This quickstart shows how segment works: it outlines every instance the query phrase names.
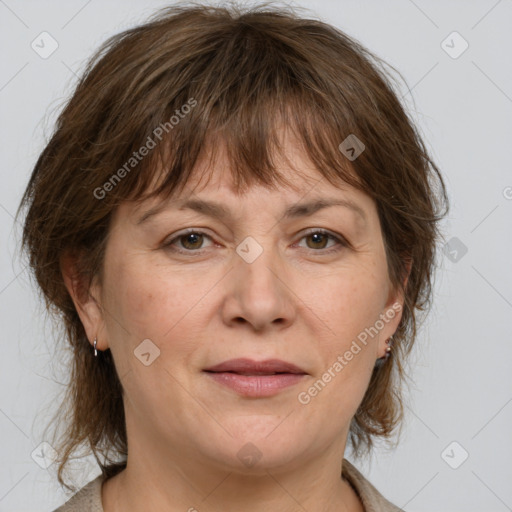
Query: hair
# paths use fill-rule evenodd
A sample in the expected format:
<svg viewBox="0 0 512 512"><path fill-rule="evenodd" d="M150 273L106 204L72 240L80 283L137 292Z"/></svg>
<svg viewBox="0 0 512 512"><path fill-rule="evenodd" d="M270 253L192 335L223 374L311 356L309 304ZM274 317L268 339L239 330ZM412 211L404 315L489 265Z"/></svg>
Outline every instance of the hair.
<svg viewBox="0 0 512 512"><path fill-rule="evenodd" d="M292 185L276 170L275 155L282 153L278 131L284 126L292 132L321 175L334 185L347 183L368 194L376 203L385 247L390 283L403 293L404 303L391 357L374 368L367 391L351 423L348 440L356 457L369 452L376 436L388 440L403 420L402 384L406 375L404 363L416 339L420 311L426 313L431 303L436 247L440 233L437 222L449 211L445 184L419 133L393 88L394 79L383 61L339 29L324 22L299 16L295 9L265 3L245 9L237 5L211 6L183 2L160 10L146 22L109 38L89 61L73 93L60 114L50 140L38 158L18 210L27 209L21 243L47 307L65 331L66 347L71 349L72 368L63 403L57 414L66 427L58 445L58 481L70 489L63 478L73 453L80 447L93 454L107 479L126 467L127 441L122 388L109 348L95 356L63 278L61 264L63 255L76 255L77 271L86 292L95 277L101 280L103 259L113 213L122 202L168 197L185 187L199 158L209 148L212 156L221 143L226 149L235 188L239 191L255 183L270 187ZM351 134L364 143L364 151L355 159L349 159L339 146Z"/></svg>

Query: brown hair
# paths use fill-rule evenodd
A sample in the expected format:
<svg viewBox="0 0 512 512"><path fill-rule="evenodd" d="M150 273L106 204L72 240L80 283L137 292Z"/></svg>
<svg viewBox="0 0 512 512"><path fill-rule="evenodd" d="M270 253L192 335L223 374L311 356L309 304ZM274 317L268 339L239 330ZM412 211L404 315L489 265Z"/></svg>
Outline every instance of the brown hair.
<svg viewBox="0 0 512 512"><path fill-rule="evenodd" d="M77 447L91 449L105 476L110 477L126 466L127 444L122 389L110 350L99 352L96 359L61 273L61 257L67 253L79 256L79 271L87 289L94 276L101 276L103 256L113 212L122 201L168 196L186 185L201 151L226 143L235 185L240 189L253 183L290 185L279 175L272 157L281 150L277 134L280 125L291 129L320 173L333 184L347 182L365 192L376 202L384 239L390 278L394 286L404 292L403 316L394 337L394 349L387 363L375 367L366 394L351 423L349 439L356 456L371 449L374 435L389 438L403 418L402 383L406 374L403 364L412 347L417 333L417 309L426 312L430 304L436 244L440 235L437 223L447 211L447 198L444 182L414 125L393 90L393 80L381 60L343 32L321 21L302 18L293 9L265 4L247 9L237 6L213 7L193 3L173 5L160 11L146 23L109 38L90 61L73 94L57 120L55 131L37 162L19 208L27 207L22 242L48 309L57 314L72 350L72 370L63 407L58 412L66 429L58 445L59 461L58 479L66 488L62 475ZM351 133L363 142L365 150L352 162L338 147ZM405 291L402 286L409 265L410 271Z"/></svg>

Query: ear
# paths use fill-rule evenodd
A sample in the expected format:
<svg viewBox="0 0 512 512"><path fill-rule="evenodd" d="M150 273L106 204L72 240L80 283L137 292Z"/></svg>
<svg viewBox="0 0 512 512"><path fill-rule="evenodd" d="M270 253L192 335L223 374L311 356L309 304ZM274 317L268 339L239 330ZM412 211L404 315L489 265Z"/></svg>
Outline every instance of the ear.
<svg viewBox="0 0 512 512"><path fill-rule="evenodd" d="M385 355L385 350L387 346L386 342L397 330L402 317L404 305L404 292L401 290L406 290L407 285L412 266L412 259L408 258L406 264L406 272L402 282L403 288L399 288L395 289L391 287L385 307L382 313L381 317L385 323L385 326L381 333L379 345L379 352L381 356Z"/></svg>
<svg viewBox="0 0 512 512"><path fill-rule="evenodd" d="M106 337L103 309L100 302L101 288L94 277L90 287L89 288L84 275L79 271L80 253L67 253L61 257L60 263L61 271L65 285L72 299L83 326L90 343L93 345L94 339L97 339L97 346L98 350L106 350L108 347L108 341Z"/></svg>

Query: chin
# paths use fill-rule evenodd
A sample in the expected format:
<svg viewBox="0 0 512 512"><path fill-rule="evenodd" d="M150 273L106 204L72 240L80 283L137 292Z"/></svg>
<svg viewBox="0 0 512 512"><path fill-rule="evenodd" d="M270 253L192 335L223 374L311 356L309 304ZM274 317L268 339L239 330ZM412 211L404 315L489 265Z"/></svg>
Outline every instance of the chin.
<svg viewBox="0 0 512 512"><path fill-rule="evenodd" d="M238 422L238 430L235 435L233 428L227 429L234 437L223 436L213 453L211 453L212 446L207 447L212 457L227 470L244 474L263 475L272 470L285 466L290 468L295 464L299 464L300 456L307 451L307 444L302 446L307 440L298 432L291 432L289 428L280 429L279 424L282 420L277 421L276 418L261 417L261 422L253 416Z"/></svg>

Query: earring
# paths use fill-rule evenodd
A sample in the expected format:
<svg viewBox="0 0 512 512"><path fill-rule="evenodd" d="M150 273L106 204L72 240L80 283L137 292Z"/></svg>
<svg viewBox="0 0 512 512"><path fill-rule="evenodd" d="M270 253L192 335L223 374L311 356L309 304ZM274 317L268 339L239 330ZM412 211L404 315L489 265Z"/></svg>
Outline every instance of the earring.
<svg viewBox="0 0 512 512"><path fill-rule="evenodd" d="M380 368L388 359L390 355L392 348L393 336L391 336L386 342L387 346L385 350L385 355L376 359L375 366L376 368Z"/></svg>
<svg viewBox="0 0 512 512"><path fill-rule="evenodd" d="M97 354L97 350L96 345L97 347L97 339L95 338L93 343L94 349L94 355L96 358Z"/></svg>
<svg viewBox="0 0 512 512"><path fill-rule="evenodd" d="M392 345L391 345L394 340L393 341L393 336L390 336L386 342L387 346L388 345L385 350L384 360L387 360L389 357L392 349Z"/></svg>

